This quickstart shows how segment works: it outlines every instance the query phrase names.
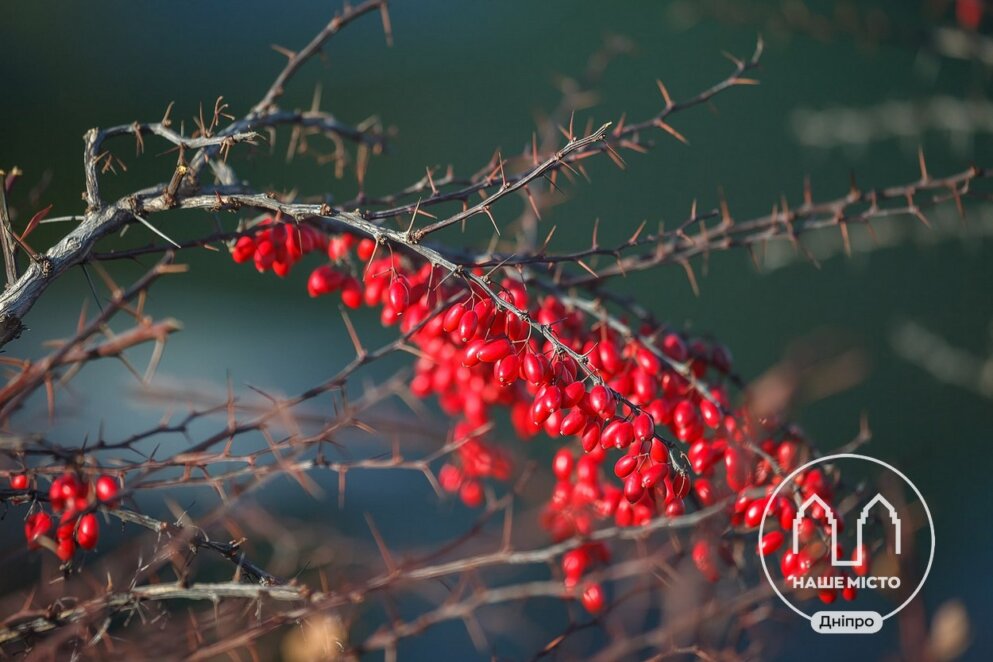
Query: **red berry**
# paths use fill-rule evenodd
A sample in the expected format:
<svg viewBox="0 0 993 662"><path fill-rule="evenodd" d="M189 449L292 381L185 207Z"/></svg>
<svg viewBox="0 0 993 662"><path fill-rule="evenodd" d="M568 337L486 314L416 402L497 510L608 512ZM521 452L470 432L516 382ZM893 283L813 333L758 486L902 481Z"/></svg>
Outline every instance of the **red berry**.
<svg viewBox="0 0 993 662"><path fill-rule="evenodd" d="M743 454L736 446L730 446L725 450L724 458L726 473L725 478L728 485L733 491L737 492L743 489L747 486L748 478L748 467L744 459Z"/></svg>
<svg viewBox="0 0 993 662"><path fill-rule="evenodd" d="M638 349L636 356L636 360L639 366L647 373L651 375L656 375L660 369L660 364L659 360L654 354L644 347Z"/></svg>
<svg viewBox="0 0 993 662"><path fill-rule="evenodd" d="M458 331L459 337L463 343L467 343L475 335L479 319L475 311L471 310L463 314L460 320Z"/></svg>
<svg viewBox="0 0 993 662"><path fill-rule="evenodd" d="M711 582L718 582L719 576L715 556L711 544L705 540L699 540L694 546L692 552L692 558L697 568L706 579Z"/></svg>
<svg viewBox="0 0 993 662"><path fill-rule="evenodd" d="M559 432L562 436L570 436L581 433L586 427L588 420L587 415L577 408L570 411L570 413L564 417L560 425Z"/></svg>
<svg viewBox="0 0 993 662"><path fill-rule="evenodd" d="M638 457L630 455L624 455L616 461L614 468L614 472L617 477L623 479L628 477L635 469L638 463Z"/></svg>
<svg viewBox="0 0 993 662"><path fill-rule="evenodd" d="M691 479L684 473L681 472L676 474L672 481L674 497L678 499L683 499L689 494Z"/></svg>
<svg viewBox="0 0 993 662"><path fill-rule="evenodd" d="M454 331L459 327L459 323L466 310L465 305L461 303L456 303L449 308L443 319L442 327L444 331L449 333Z"/></svg>
<svg viewBox="0 0 993 662"><path fill-rule="evenodd" d="M28 478L26 474L20 473L22 474L12 474L10 477L10 484L13 489L18 490L24 490L28 488Z"/></svg>
<svg viewBox="0 0 993 662"><path fill-rule="evenodd" d="M347 308L355 309L360 308L362 301L362 291L361 286L358 280L352 276L348 276L344 280L341 287L342 293L342 301Z"/></svg>
<svg viewBox="0 0 993 662"><path fill-rule="evenodd" d="M675 361L681 363L685 362L688 358L688 350L684 341L676 333L669 333L664 338L662 344L662 351L668 356Z"/></svg>
<svg viewBox="0 0 993 662"><path fill-rule="evenodd" d="M374 240L367 238L363 238L358 245L356 251L358 258L364 262L370 260L375 251L376 243Z"/></svg>
<svg viewBox="0 0 993 662"><path fill-rule="evenodd" d="M716 344L712 347L711 354L711 362L718 371L725 374L729 373L731 369L733 361L730 351L724 345Z"/></svg>
<svg viewBox="0 0 993 662"><path fill-rule="evenodd" d="M792 551L786 551L780 559L780 568L783 576L789 578L797 575L797 554Z"/></svg>
<svg viewBox="0 0 993 662"><path fill-rule="evenodd" d="M586 394L585 387L582 382L573 382L561 387L563 400L562 403L563 408L569 408L574 407L580 404Z"/></svg>
<svg viewBox="0 0 993 662"><path fill-rule="evenodd" d="M710 481L704 478L698 478L693 485L693 489L701 505L706 507L714 504L716 500L716 496L712 485Z"/></svg>
<svg viewBox="0 0 993 662"><path fill-rule="evenodd" d="M323 265L313 270L308 279L308 294L312 297L316 297L331 293L340 287L342 276L327 265Z"/></svg>
<svg viewBox="0 0 993 662"><path fill-rule="evenodd" d="M778 550L784 541L784 534L780 531L770 531L763 536L759 543L758 548L759 553L763 556L767 556Z"/></svg>
<svg viewBox="0 0 993 662"><path fill-rule="evenodd" d="M460 497L464 504L469 507L478 507L483 503L484 495L482 486L477 480L469 480L462 484L460 491Z"/></svg>
<svg viewBox="0 0 993 662"><path fill-rule="evenodd" d="M590 391L589 398L590 405L593 410L601 416L613 415L615 404L614 397L612 393L602 385L597 385Z"/></svg>
<svg viewBox="0 0 993 662"><path fill-rule="evenodd" d="M767 498L760 498L752 502L746 510L744 519L745 525L751 528L757 528L761 522L765 509L767 501Z"/></svg>
<svg viewBox="0 0 993 662"><path fill-rule="evenodd" d="M494 374L498 380L503 385L508 385L517 380L519 373L519 361L516 354L511 353L505 356L498 361L494 369Z"/></svg>
<svg viewBox="0 0 993 662"><path fill-rule="evenodd" d="M64 562L68 562L73 557L75 550L75 544L71 537L69 538L64 538L59 540L57 544L56 554L59 559Z"/></svg>
<svg viewBox="0 0 993 662"><path fill-rule="evenodd" d="M668 474L668 464L655 464L642 473L642 485L647 489L653 488L661 482Z"/></svg>
<svg viewBox="0 0 993 662"><path fill-rule="evenodd" d="M640 413L634 420L632 424L635 439L639 441L646 441L654 437L655 429L655 424L651 417L645 413Z"/></svg>
<svg viewBox="0 0 993 662"><path fill-rule="evenodd" d="M639 472L635 471L628 475L624 483L624 496L630 504L636 503L644 496L645 489L642 483L642 477Z"/></svg>
<svg viewBox="0 0 993 662"><path fill-rule="evenodd" d="M541 404L545 411L550 413L560 409L562 402L562 394L560 389L554 385L546 386L540 393L536 400L540 400Z"/></svg>
<svg viewBox="0 0 993 662"><path fill-rule="evenodd" d="M65 505L65 498L63 495L63 477L59 476L54 479L51 484L49 490L49 499L53 509L56 511L61 511Z"/></svg>
<svg viewBox="0 0 993 662"><path fill-rule="evenodd" d="M255 240L251 237L247 236L243 236L238 239L231 251L232 258L237 263L243 263L253 258L256 250Z"/></svg>
<svg viewBox="0 0 993 662"><path fill-rule="evenodd" d="M597 481L599 468L597 462L589 455L585 455L578 460L576 468L577 474L577 482L593 483Z"/></svg>
<svg viewBox="0 0 993 662"><path fill-rule="evenodd" d="M669 454L668 449L662 441L658 439L653 439L651 444L650 457L655 463L668 463Z"/></svg>
<svg viewBox="0 0 993 662"><path fill-rule="evenodd" d="M621 369L622 363L614 343L609 341L604 341L599 344L599 356L601 363L606 371L610 373L616 373Z"/></svg>
<svg viewBox="0 0 993 662"><path fill-rule="evenodd" d="M597 583L591 583L586 586L582 594L582 603L585 609L592 614L597 614L604 608L605 599L602 587Z"/></svg>
<svg viewBox="0 0 993 662"><path fill-rule="evenodd" d="M458 468L450 464L445 464L439 472L438 479L443 490L452 493L458 491L462 483L463 478L462 473Z"/></svg>
<svg viewBox="0 0 993 662"><path fill-rule="evenodd" d="M717 406L708 399L702 399L699 406L700 411L704 424L711 428L715 429L719 427L722 420L721 412Z"/></svg>
<svg viewBox="0 0 993 662"><path fill-rule="evenodd" d="M93 513L87 513L80 518L75 531L75 538L80 547L87 550L92 549L96 546L99 535L98 521Z"/></svg>
<svg viewBox="0 0 993 662"><path fill-rule="evenodd" d="M105 475L100 475L97 480L95 486L96 497L105 505L112 508L117 506L116 498L119 491L119 486L118 482L109 476Z"/></svg>
<svg viewBox="0 0 993 662"><path fill-rule="evenodd" d="M546 383L550 377L550 368L547 360L543 355L537 354L529 353L524 356L523 367L524 375L528 382L535 384L539 384Z"/></svg>
<svg viewBox="0 0 993 662"><path fill-rule="evenodd" d="M690 400L682 400L677 404L673 414L673 424L678 428L687 429L699 425L699 420L695 406Z"/></svg>
<svg viewBox="0 0 993 662"><path fill-rule="evenodd" d="M406 279L402 277L396 277L390 285L388 291L388 301L391 306L399 315L406 311L410 303L409 296L409 290Z"/></svg>
<svg viewBox="0 0 993 662"><path fill-rule="evenodd" d="M480 362L492 363L497 361L511 353L513 348L510 342L505 336L488 342L479 349L476 355Z"/></svg>
<svg viewBox="0 0 993 662"><path fill-rule="evenodd" d="M559 480L564 481L568 480L572 473L575 463L574 457L571 452L563 448L558 451L555 456L553 462L553 473Z"/></svg>
<svg viewBox="0 0 993 662"><path fill-rule="evenodd" d="M600 424L596 421L592 421L587 424L581 438L581 443L583 448L586 453L592 453L597 449L601 448L600 442L601 440L601 429Z"/></svg>
<svg viewBox="0 0 993 662"><path fill-rule="evenodd" d="M984 2L981 0L956 0L955 10L956 12L956 20L961 27L971 30L977 30L981 24L984 11Z"/></svg>
<svg viewBox="0 0 993 662"><path fill-rule="evenodd" d="M38 546L36 540L50 531L52 526L52 519L47 513L40 511L28 516L25 522L24 530L29 549L37 549Z"/></svg>

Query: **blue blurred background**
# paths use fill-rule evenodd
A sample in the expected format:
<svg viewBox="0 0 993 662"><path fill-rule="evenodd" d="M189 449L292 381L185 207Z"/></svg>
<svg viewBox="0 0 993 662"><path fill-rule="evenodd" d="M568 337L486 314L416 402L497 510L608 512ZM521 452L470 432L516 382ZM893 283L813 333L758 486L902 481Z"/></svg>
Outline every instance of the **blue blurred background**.
<svg viewBox="0 0 993 662"><path fill-rule="evenodd" d="M620 240L642 221L683 219L695 199L704 207L716 206L720 186L739 219L767 213L782 193L799 201L804 175L810 174L815 197L835 197L847 191L850 171L865 188L914 181L918 176L916 148L923 146L932 175L993 163L989 109L990 67L937 54L925 46L934 25L951 23L951 5L918 2L840 3L872 25L888 26L880 39L866 39L842 29L797 31L777 17L803 3L584 2L392 3L395 46L386 48L378 18L364 19L333 40L322 63L311 63L287 91L284 107L307 107L317 82L323 85L323 107L353 125L374 114L398 130L388 155L372 159L367 190L391 192L422 176L425 166L453 163L459 173L475 172L499 146L508 154L524 148L540 114L557 106L559 78L579 74L608 35L623 35L636 47L611 62L599 87L601 102L577 115L577 124L648 116L659 109L658 77L678 100L723 78L731 67L720 51L748 56L761 32L767 46L758 86L731 90L712 105L676 115L671 123L691 141L688 147L666 138L648 155L625 154L629 170L621 173L605 159L589 164L592 185L569 186L569 199L542 223L559 227L553 246L563 250L587 242L595 218L601 219L601 235ZM962 600L973 624L971 658L990 659L993 640L983 625L993 617L993 592L987 569L990 544L987 450L993 423L991 401L941 382L897 355L890 338L902 322L913 320L959 346L986 357L991 345L993 266L989 206L975 208L968 239L915 232L894 247L823 260L819 268L801 261L758 272L745 254L712 255L695 297L680 267L667 267L612 282L615 291L634 292L661 318L699 332L712 332L731 347L743 376L756 377L798 340L825 331L864 351L870 369L864 381L842 393L805 405L795 416L823 450L839 447L854 436L864 411L875 435L866 452L896 464L916 482L931 506L937 528L936 563L921 598L931 611L952 598ZM71 3L37 0L0 7L1 44L0 166L24 169L24 190L43 181L36 202L58 216L82 211L81 136L89 127L158 119L169 102L189 130L201 104L208 110L220 94L238 116L258 99L284 61L269 45L300 46L326 21L334 4L298 2L273 5L255 0ZM210 252L182 253L192 271L154 286L148 311L181 319L185 329L171 340L158 373L159 384L192 384L216 396L227 378L278 393L295 393L326 378L353 356L336 307L306 298L304 268L279 281ZM136 401L134 378L117 362L89 365L59 397L60 415L49 422L41 400L17 419L21 430L39 431L67 443L99 432L117 438L157 422L163 409ZM452 506L436 509L424 483L391 478L350 481L349 500L356 510L389 511L389 494L412 489L426 514L389 518L383 525L392 542L418 544L466 526L471 516ZM235 162L239 174L272 190L331 191L338 200L349 199L356 189L353 179L335 180L331 165L284 161L285 133L270 158L265 149ZM41 355L41 340L68 335L90 290L77 269L55 285L26 318L31 331L5 349L14 356ZM784 618L782 658L835 659L844 654L878 658L896 650L896 627L870 637L821 638ZM126 140L115 147L129 171L104 178L104 198L168 178L175 159L157 142L137 161ZM330 517L343 532L364 532L361 516L352 522L331 507L318 509L295 485L279 482L256 498L300 517ZM833 127L817 134L814 122L894 103L865 140ZM477 654L460 624L414 642L410 655L427 655L441 640L458 658ZM979 104L974 121L950 131L945 99ZM193 236L209 222L202 216L175 214L165 229L175 237ZM355 319L370 346L391 337L371 314ZM118 282L132 281L152 259L140 263L114 262L107 267ZM36 249L54 241L67 226L45 225L32 236ZM831 2L808 3L809 8L829 17L846 15ZM909 107L926 119L897 126L898 111ZM387 375L395 363L371 369L371 376ZM450 235L448 241L473 241L483 235ZM499 218L510 220L517 211L512 201Z"/></svg>

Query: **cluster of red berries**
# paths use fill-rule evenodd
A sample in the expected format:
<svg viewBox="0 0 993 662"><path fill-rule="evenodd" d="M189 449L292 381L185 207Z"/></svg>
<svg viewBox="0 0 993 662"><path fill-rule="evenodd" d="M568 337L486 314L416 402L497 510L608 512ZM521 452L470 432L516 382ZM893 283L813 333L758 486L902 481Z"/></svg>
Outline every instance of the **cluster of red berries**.
<svg viewBox="0 0 993 662"><path fill-rule="evenodd" d="M24 529L28 547L33 550L44 547L52 551L64 562L68 562L75 554L77 547L86 550L94 549L99 539L99 524L93 509L97 505L115 509L120 488L119 483L109 476L101 474L92 484L73 471L67 471L53 480L48 493L49 500L53 513L60 516L54 540L49 536L54 524L52 516L43 510L34 511L26 519ZM11 487L18 490L27 490L31 482L26 474L16 474L10 477Z"/></svg>
<svg viewBox="0 0 993 662"><path fill-rule="evenodd" d="M447 277L443 270L393 254L376 258L376 242L345 234L328 237L312 228L266 221L255 237L241 237L232 252L237 262L253 257L260 271L277 264L283 273L308 250L326 249L330 262L314 269L307 283L311 297L341 291L346 306L380 306L383 326L398 324L419 350L410 391L419 397L436 396L443 410L457 419L456 438L467 438L438 475L441 486L472 507L484 502L483 479L507 480L511 467L505 453L471 432L490 424L495 408L507 409L518 436L527 440L544 431L548 436L577 439L555 455L552 468L557 481L541 521L556 541L591 534L595 520L611 518L617 526L643 526L659 516L675 517L687 512L688 501L698 508L726 502L731 526L757 528L769 497L782 476L794 469L805 446L798 432L774 420L755 421L743 410L731 409L726 385L733 363L724 346L643 323L635 335L593 318L553 294L534 300L520 280L504 279L497 290L497 299L477 284ZM703 539L693 550L695 564L709 580L719 579L717 556L732 557ZM668 437L685 443L694 477L672 466ZM816 470L800 475L809 492L831 497L823 476ZM598 611L604 602L602 587L588 584L581 599L590 611ZM572 592L591 563L570 561L565 587ZM767 554L781 546L781 532L771 531L760 543ZM784 519L791 507L784 497L775 504L776 515ZM555 343L536 331L532 321L553 334ZM582 544L575 549L599 559ZM606 470L609 455L619 452ZM765 439L756 449L752 439Z"/></svg>
<svg viewBox="0 0 993 662"><path fill-rule="evenodd" d="M471 426L463 421L455 425L454 436L459 444L454 456L458 458L458 464L447 463L442 466L438 475L439 483L444 490L451 493L457 493L467 507L478 507L483 503L484 493L481 478L491 477L503 481L509 480L512 467L510 460L501 449L487 445L479 435L473 435Z"/></svg>

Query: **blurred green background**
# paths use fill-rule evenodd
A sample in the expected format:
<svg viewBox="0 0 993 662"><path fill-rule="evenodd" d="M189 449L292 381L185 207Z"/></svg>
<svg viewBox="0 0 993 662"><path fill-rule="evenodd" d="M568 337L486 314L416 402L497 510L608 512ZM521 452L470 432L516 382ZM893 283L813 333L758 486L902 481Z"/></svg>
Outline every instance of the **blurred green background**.
<svg viewBox="0 0 993 662"><path fill-rule="evenodd" d="M624 2L400 2L391 6L396 45L386 48L378 17L363 19L332 41L323 64L311 63L289 89L282 106L307 107L316 82L323 84L323 107L352 124L374 114L398 130L388 155L372 160L367 188L371 193L395 190L422 176L425 166L452 163L459 173L475 172L499 146L508 154L524 148L538 115L559 103L556 83L562 75L578 75L607 35L624 35L637 49L612 61L599 87L601 102L577 115L577 123L646 117L661 107L654 79L661 78L678 100L723 78L731 67L720 51L748 56L761 32L767 44L758 87L738 88L671 120L691 146L664 137L649 155L625 154L629 169L620 173L605 158L589 165L592 185L567 186L570 198L542 222L560 227L552 246L562 250L587 242L594 220L601 219L601 237L624 238L641 221L682 220L694 199L711 208L721 186L738 218L767 213L783 192L797 202L805 173L811 175L815 197L843 195L853 170L864 188L910 182L918 177L916 149L923 146L933 175L962 171L972 162L993 166L988 99L990 68L942 56L925 47L932 27L952 22L950 4L909 2L843 4L890 27L882 39L869 41L841 30L815 35L781 29L775 17L801 3L742 3L743 17L720 3ZM826 330L868 356L869 376L851 390L804 406L796 417L825 451L853 438L863 411L875 436L866 452L896 464L916 482L931 506L937 526L937 555L923 598L930 611L951 598L963 600L972 621L974 659L990 659L993 643L983 624L993 618L993 588L986 572L990 546L987 450L993 425L991 400L942 383L898 356L889 340L895 327L909 318L981 357L991 348L993 245L981 232L965 241L938 234L930 241L824 260L819 269L802 261L760 274L744 253L712 256L697 298L679 267L667 267L612 282L614 291L634 293L662 319L719 337L732 348L743 376L756 377L798 340ZM54 204L53 216L82 211L81 136L88 127L158 119L169 102L189 130L201 102L208 110L220 94L238 116L258 99L284 61L268 45L300 46L326 21L335 4L295 2L274 5L254 0L72 3L43 1L5 3L0 10L2 101L0 105L0 167L20 166L26 174L11 202L29 216L28 189L40 184L37 207ZM328 377L353 355L335 306L306 298L306 268L299 268L284 282L206 251L181 254L192 271L154 286L148 310L180 319L186 328L169 343L158 377L164 383L192 383L216 394L226 378L282 393L294 393ZM21 429L41 431L66 443L102 429L113 439L158 421L162 409L134 405L134 380L119 363L87 367L59 399L60 417L49 423L42 402L19 417ZM814 146L801 139L803 113L841 107L862 109L892 102L918 108L943 97L980 103L974 130L949 131L940 121L911 126L899 136L878 129L869 142ZM351 198L356 184L304 159L284 163L285 132L270 159L266 151L233 161L239 175L272 190L329 191L339 200ZM5 349L13 356L42 354L41 340L69 334L90 288L76 269L50 290L26 320L31 331ZM876 658L895 648L897 628L866 638L817 638L803 624L785 623L783 658L830 659L849 653ZM129 171L104 178L104 198L167 179L175 159L150 139L145 157L137 161L127 140L114 146ZM201 214L157 217L172 237L194 236L212 222ZM457 656L474 654L462 626L425 637L421 654L440 636ZM391 337L370 314L359 314L358 325L370 345ZM116 261L107 267L120 283L141 274L143 265ZM417 519L393 523L394 539L419 542ZM45 225L30 240L36 248L48 246L68 226ZM383 490L358 482L351 503L375 504ZM991 222L989 207L977 207L969 227L980 230ZM469 517L455 508L442 526L461 527ZM837 16L834 2L807 3L825 16ZM509 222L519 208L512 201L497 217ZM448 234L449 242L468 242L483 236ZM137 226L130 231L133 243L150 240ZM301 497L295 511L306 513L312 502Z"/></svg>

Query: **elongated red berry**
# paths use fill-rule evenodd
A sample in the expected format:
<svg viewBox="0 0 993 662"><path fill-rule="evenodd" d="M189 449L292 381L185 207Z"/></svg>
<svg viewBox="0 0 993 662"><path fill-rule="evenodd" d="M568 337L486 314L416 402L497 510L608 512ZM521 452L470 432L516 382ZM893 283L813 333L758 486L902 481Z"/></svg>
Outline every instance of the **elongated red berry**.
<svg viewBox="0 0 993 662"><path fill-rule="evenodd" d="M708 399L701 399L699 407L701 416L704 424L713 429L718 428L722 420L722 416L719 408L712 402Z"/></svg>
<svg viewBox="0 0 993 662"><path fill-rule="evenodd" d="M459 327L459 323L466 310L465 304L461 303L456 303L451 306L444 316L442 327L444 331L449 333L454 331Z"/></svg>
<svg viewBox="0 0 993 662"><path fill-rule="evenodd" d="M308 294L312 297L316 297L328 294L336 290L341 284L342 275L335 271L328 265L322 265L313 270L308 279Z"/></svg>
<svg viewBox="0 0 993 662"><path fill-rule="evenodd" d="M606 371L610 373L615 373L619 371L623 365L619 355L615 344L609 340L599 343L599 355L601 363Z"/></svg>
<svg viewBox="0 0 993 662"><path fill-rule="evenodd" d="M578 434L585 429L588 421L587 415L578 408L570 411L563 419L560 425L559 433L563 436L570 436Z"/></svg>
<svg viewBox="0 0 993 662"><path fill-rule="evenodd" d="M784 540L784 534L780 531L770 531L763 536L759 542L758 549L759 553L763 556L767 556L778 550L781 546Z"/></svg>
<svg viewBox="0 0 993 662"><path fill-rule="evenodd" d="M760 524L766 507L767 499L763 497L752 502L746 510L744 519L745 525L751 528L756 528Z"/></svg>
<svg viewBox="0 0 993 662"><path fill-rule="evenodd" d="M595 420L588 423L582 434L581 441L581 445L586 453L592 453L595 449L600 448L601 436L601 425Z"/></svg>
<svg viewBox="0 0 993 662"><path fill-rule="evenodd" d="M683 499L688 495L691 485L691 480L687 474L680 472L672 478L673 494L678 499Z"/></svg>
<svg viewBox="0 0 993 662"><path fill-rule="evenodd" d="M473 367L479 363L478 352L487 342L481 338L478 338L469 343L465 348L463 352L463 357L462 364L466 367Z"/></svg>
<svg viewBox="0 0 993 662"><path fill-rule="evenodd" d="M403 314L409 306L409 290L406 278L399 276L393 280L388 289L388 301L391 307L399 314Z"/></svg>
<svg viewBox="0 0 993 662"><path fill-rule="evenodd" d="M735 446L729 446L725 452L724 457L726 472L726 481L731 489L737 492L743 489L747 486L748 476L748 467L743 457L743 453Z"/></svg>
<svg viewBox="0 0 993 662"><path fill-rule="evenodd" d="M550 380L551 375L549 363L545 356L540 354L529 353L524 356L523 367L524 375L528 382L536 385L546 383Z"/></svg>
<svg viewBox="0 0 993 662"><path fill-rule="evenodd" d="M496 362L513 351L513 348L510 342L505 336L488 342L477 351L477 357L481 362L490 363Z"/></svg>
<svg viewBox="0 0 993 662"><path fill-rule="evenodd" d="M646 413L641 413L634 419L632 423L635 439L639 441L646 441L654 437L655 429L655 424L651 417Z"/></svg>
<svg viewBox="0 0 993 662"><path fill-rule="evenodd" d="M52 507L56 512L61 511L65 506L66 499L63 495L63 489L62 485L63 479L61 476L57 476L52 482L49 488L49 500Z"/></svg>
<svg viewBox="0 0 993 662"><path fill-rule="evenodd" d="M471 310L464 313L460 320L458 330L459 337L464 343L469 341L476 333L479 319L475 311Z"/></svg>
<svg viewBox="0 0 993 662"><path fill-rule="evenodd" d="M564 448L558 451L555 456L553 462L553 472L557 479L564 481L569 479L572 473L575 464L575 460L571 452Z"/></svg>
<svg viewBox="0 0 993 662"><path fill-rule="evenodd" d="M75 538L80 547L87 550L92 549L96 546L99 535L99 528L97 519L93 513L87 513L80 518L76 527L75 534Z"/></svg>
<svg viewBox="0 0 993 662"><path fill-rule="evenodd" d="M560 410L562 403L562 394L560 389L556 385L551 385L544 388L539 394L538 399L540 399L542 407L549 413Z"/></svg>
<svg viewBox="0 0 993 662"><path fill-rule="evenodd" d="M369 260L375 251L376 243L374 240L367 238L363 238L359 243L356 250L356 254L359 259L364 262Z"/></svg>
<svg viewBox="0 0 993 662"><path fill-rule="evenodd" d="M348 276L342 281L341 292L342 302L347 308L356 309L360 307L362 303L362 289L358 280L352 276Z"/></svg>
<svg viewBox="0 0 993 662"><path fill-rule="evenodd" d="M658 358L652 352L642 346L636 353L636 360L639 366L647 373L651 375L657 375L660 369L660 363Z"/></svg>
<svg viewBox="0 0 993 662"><path fill-rule="evenodd" d="M519 360L516 354L511 353L499 360L496 364L494 370L494 374L498 380L503 385L508 385L516 381L519 375Z"/></svg>
<svg viewBox="0 0 993 662"><path fill-rule="evenodd" d="M638 456L628 455L624 455L615 462L614 468L614 472L617 477L623 479L627 478L636 468L639 460Z"/></svg>
<svg viewBox="0 0 993 662"><path fill-rule="evenodd" d="M590 391L589 400L591 408L601 416L607 416L613 414L615 403L614 398L612 393L602 385L597 385Z"/></svg>
<svg viewBox="0 0 993 662"><path fill-rule="evenodd" d="M685 362L688 358L689 353L686 344L678 334L670 333L664 337L662 344L662 351L668 356L675 361L681 363Z"/></svg>
<svg viewBox="0 0 993 662"><path fill-rule="evenodd" d="M624 482L624 496L628 502L633 504L638 502L644 494L645 489L642 483L642 477L639 472L634 471L627 476Z"/></svg>
<svg viewBox="0 0 993 662"><path fill-rule="evenodd" d="M653 488L661 482L668 474L668 464L656 464L643 471L642 476L642 485L647 489Z"/></svg>

